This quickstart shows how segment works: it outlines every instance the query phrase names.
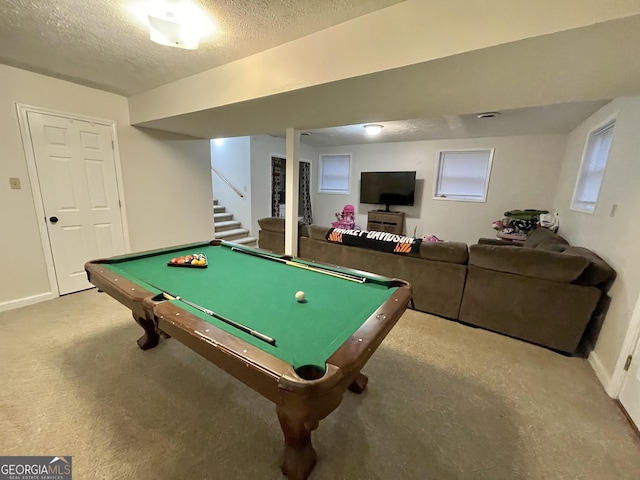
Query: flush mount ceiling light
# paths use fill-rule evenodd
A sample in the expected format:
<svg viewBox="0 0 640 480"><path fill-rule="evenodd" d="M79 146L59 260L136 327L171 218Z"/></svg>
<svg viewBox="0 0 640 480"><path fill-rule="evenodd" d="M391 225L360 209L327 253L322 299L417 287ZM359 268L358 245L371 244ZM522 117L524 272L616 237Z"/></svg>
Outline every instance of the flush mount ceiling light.
<svg viewBox="0 0 640 480"><path fill-rule="evenodd" d="M197 49L201 38L213 31L214 25L206 16L206 14L189 0L149 0L136 5L134 9L139 17L143 18L149 29L150 39L158 44L186 49Z"/></svg>
<svg viewBox="0 0 640 480"><path fill-rule="evenodd" d="M372 136L375 135L379 134L383 128L383 126L379 124L367 124L369 125L364 125L364 128L367 134Z"/></svg>
<svg viewBox="0 0 640 480"><path fill-rule="evenodd" d="M479 119L489 118L493 118L499 116L500 114L500 112L484 112L476 115Z"/></svg>

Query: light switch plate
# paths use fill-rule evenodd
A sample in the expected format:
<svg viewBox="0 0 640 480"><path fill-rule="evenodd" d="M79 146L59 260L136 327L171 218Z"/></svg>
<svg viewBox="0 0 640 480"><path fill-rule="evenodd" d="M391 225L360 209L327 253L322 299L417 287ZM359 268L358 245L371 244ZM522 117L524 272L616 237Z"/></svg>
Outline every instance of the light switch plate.
<svg viewBox="0 0 640 480"><path fill-rule="evenodd" d="M11 177L13 178L9 178L10 188L13 189L21 189L21 183L20 178L19 178Z"/></svg>

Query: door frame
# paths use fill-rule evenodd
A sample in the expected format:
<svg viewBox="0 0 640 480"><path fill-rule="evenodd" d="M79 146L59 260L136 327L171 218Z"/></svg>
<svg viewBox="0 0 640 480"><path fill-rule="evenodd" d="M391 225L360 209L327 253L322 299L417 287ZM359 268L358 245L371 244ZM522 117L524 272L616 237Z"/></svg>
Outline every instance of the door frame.
<svg viewBox="0 0 640 480"><path fill-rule="evenodd" d="M16 108L22 141L36 216L52 298L60 297L52 251L47 225L43 199L40 189L40 184L27 114L30 112L63 117L108 126L111 131L113 142L112 148L116 173L116 183L120 205L120 210L125 252L131 252L123 186L122 174L117 133L114 121L51 109L16 103Z"/></svg>
<svg viewBox="0 0 640 480"><path fill-rule="evenodd" d="M630 371L623 368L629 355L633 355L640 340L640 295L639 295L631 315L631 318L614 370L607 392L613 398L618 399L625 381ZM636 362L640 361L637 357L634 361Z"/></svg>

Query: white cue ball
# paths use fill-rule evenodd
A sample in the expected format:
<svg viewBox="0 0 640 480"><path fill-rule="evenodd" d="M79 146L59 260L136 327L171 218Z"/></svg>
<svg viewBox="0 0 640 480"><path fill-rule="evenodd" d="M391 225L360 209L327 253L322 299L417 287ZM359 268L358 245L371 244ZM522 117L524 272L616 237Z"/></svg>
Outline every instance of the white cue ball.
<svg viewBox="0 0 640 480"><path fill-rule="evenodd" d="M296 291L295 297L298 302L303 302L305 299L305 293L302 291L298 291L297 293Z"/></svg>

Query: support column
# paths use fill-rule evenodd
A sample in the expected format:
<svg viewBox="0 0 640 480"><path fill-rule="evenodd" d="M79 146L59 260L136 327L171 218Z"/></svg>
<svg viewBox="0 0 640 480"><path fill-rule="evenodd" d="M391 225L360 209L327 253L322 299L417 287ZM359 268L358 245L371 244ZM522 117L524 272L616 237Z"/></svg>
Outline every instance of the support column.
<svg viewBox="0 0 640 480"><path fill-rule="evenodd" d="M298 250L298 213L299 191L299 161L300 131L293 128L286 128L286 191L285 202L286 206L285 217L285 255L297 256Z"/></svg>

